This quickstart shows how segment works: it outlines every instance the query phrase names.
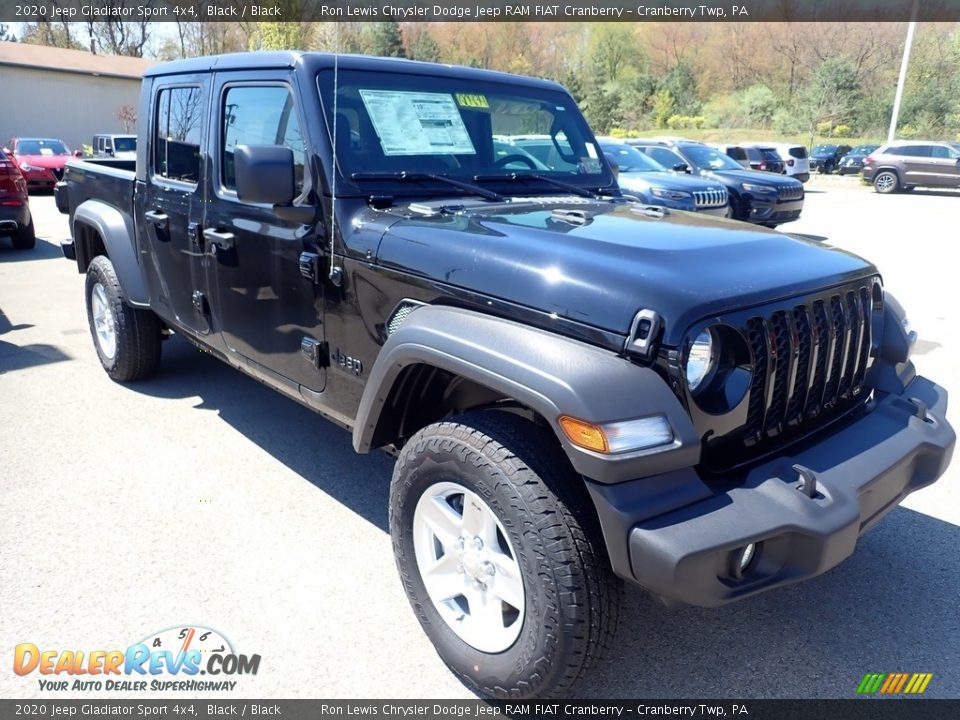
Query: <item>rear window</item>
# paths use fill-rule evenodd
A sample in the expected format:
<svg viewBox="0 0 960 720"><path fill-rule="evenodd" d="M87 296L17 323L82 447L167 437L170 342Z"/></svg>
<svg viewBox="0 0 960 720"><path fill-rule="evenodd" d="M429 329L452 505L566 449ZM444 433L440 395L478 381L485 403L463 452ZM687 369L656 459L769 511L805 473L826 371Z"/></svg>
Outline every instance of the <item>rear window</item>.
<svg viewBox="0 0 960 720"><path fill-rule="evenodd" d="M805 147L799 146L794 146L789 149L788 152L791 157L798 159L804 159L808 157L807 151Z"/></svg>

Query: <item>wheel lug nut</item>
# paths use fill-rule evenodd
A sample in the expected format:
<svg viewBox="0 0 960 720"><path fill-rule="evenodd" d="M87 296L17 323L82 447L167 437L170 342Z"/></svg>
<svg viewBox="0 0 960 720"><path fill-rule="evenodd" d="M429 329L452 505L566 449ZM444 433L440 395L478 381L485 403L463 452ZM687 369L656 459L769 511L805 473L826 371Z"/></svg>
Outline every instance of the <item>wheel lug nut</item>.
<svg viewBox="0 0 960 720"><path fill-rule="evenodd" d="M477 536L478 537L474 537L473 542L475 549L480 550L483 548L483 542L481 538Z"/></svg>
<svg viewBox="0 0 960 720"><path fill-rule="evenodd" d="M494 564L491 562L487 561L482 564L482 568L486 575L491 577L495 574L496 570Z"/></svg>

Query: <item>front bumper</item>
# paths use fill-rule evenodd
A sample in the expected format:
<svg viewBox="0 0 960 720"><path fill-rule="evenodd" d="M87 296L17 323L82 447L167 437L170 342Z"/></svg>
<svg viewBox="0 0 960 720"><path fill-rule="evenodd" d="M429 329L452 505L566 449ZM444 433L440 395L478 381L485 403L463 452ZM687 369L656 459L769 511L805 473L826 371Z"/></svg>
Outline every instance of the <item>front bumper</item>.
<svg viewBox="0 0 960 720"><path fill-rule="evenodd" d="M948 392L926 379L918 376L899 394L886 395L856 422L794 455L781 457L753 469L742 484L721 492L708 488L691 468L611 486L587 483L596 506L615 572L666 599L701 606L716 606L820 575L852 554L859 536L897 506L908 494L934 482L948 466L957 437L945 418ZM740 579L732 568L737 552L751 542L758 545L757 557ZM812 498L800 491L800 474L797 465L816 479L816 493Z"/></svg>
<svg viewBox="0 0 960 720"><path fill-rule="evenodd" d="M53 188L63 175L63 170L55 170L42 168L26 171L21 171L25 181L29 188Z"/></svg>
<svg viewBox="0 0 960 720"><path fill-rule="evenodd" d="M863 168L863 164L858 162L851 162L849 163L841 164L838 169L838 173L841 175L852 174L856 174L860 172Z"/></svg>
<svg viewBox="0 0 960 720"><path fill-rule="evenodd" d="M784 223L798 219L801 213L804 202L803 198L784 201L778 200L772 201L760 196L745 196L746 216L741 219L756 223Z"/></svg>

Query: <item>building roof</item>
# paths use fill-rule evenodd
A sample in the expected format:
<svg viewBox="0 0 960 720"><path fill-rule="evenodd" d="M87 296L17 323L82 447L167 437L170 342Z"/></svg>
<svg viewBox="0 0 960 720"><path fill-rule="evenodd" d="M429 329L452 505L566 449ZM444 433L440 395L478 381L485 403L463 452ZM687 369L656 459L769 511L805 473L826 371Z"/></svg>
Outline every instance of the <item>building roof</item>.
<svg viewBox="0 0 960 720"><path fill-rule="evenodd" d="M96 55L85 51L59 48L18 42L0 42L0 66L17 66L63 72L124 78L140 79L148 68L158 62L150 59L108 55Z"/></svg>

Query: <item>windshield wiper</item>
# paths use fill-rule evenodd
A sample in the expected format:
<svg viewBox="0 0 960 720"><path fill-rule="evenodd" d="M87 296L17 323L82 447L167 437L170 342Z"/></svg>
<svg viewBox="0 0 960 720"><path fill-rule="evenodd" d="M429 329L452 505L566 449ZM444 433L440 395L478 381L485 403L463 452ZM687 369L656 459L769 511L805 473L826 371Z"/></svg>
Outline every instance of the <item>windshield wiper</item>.
<svg viewBox="0 0 960 720"><path fill-rule="evenodd" d="M398 172L356 172L351 174L351 180L388 180L411 181L434 180L459 188L493 201L501 202L506 201L504 197L497 193L477 185L439 174L424 172L396 171Z"/></svg>
<svg viewBox="0 0 960 720"><path fill-rule="evenodd" d="M513 172L508 174L490 175L477 175L472 178L477 182L490 182L507 180L512 181L517 181L534 180L544 182L559 188L565 189L579 196L584 197L599 199L603 197L600 193L538 173L528 172Z"/></svg>

